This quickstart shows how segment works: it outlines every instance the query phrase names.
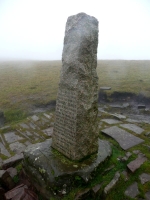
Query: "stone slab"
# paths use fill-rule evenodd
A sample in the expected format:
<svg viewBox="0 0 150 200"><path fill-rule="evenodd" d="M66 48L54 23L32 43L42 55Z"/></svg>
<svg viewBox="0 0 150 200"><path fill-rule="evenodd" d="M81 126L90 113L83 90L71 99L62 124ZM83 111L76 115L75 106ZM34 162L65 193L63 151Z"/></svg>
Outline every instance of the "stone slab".
<svg viewBox="0 0 150 200"><path fill-rule="evenodd" d="M106 194L110 192L110 191L116 184L118 182L120 177L120 173L118 172L116 172L115 175L111 181L104 189L104 193Z"/></svg>
<svg viewBox="0 0 150 200"><path fill-rule="evenodd" d="M130 197L131 198L135 198L139 193L137 182L134 182L133 184L129 186L125 192L125 195Z"/></svg>
<svg viewBox="0 0 150 200"><path fill-rule="evenodd" d="M23 152L25 150L26 146L23 144L17 141L18 142L13 143L12 142L9 146L12 151L17 154L19 154Z"/></svg>
<svg viewBox="0 0 150 200"><path fill-rule="evenodd" d="M22 140L23 138L15 134L15 132L9 132L4 134L5 139L8 143L12 143L18 141L18 140Z"/></svg>
<svg viewBox="0 0 150 200"><path fill-rule="evenodd" d="M35 122L37 122L40 118L38 116L34 115L30 118Z"/></svg>
<svg viewBox="0 0 150 200"><path fill-rule="evenodd" d="M111 90L111 87L100 87L100 90Z"/></svg>
<svg viewBox="0 0 150 200"><path fill-rule="evenodd" d="M150 190L145 194L146 200L150 200Z"/></svg>
<svg viewBox="0 0 150 200"><path fill-rule="evenodd" d="M145 183L150 181L150 174L144 173L142 173L139 177L140 180L142 184L146 184Z"/></svg>
<svg viewBox="0 0 150 200"><path fill-rule="evenodd" d="M132 131L137 134L140 134L145 130L143 129L138 126L134 124L121 124L120 126L127 129Z"/></svg>
<svg viewBox="0 0 150 200"><path fill-rule="evenodd" d="M24 156L23 156L22 152L21 154L18 155L17 153L15 156L11 157L8 159L3 161L2 166L3 169L8 169L6 168L11 167L22 160Z"/></svg>
<svg viewBox="0 0 150 200"><path fill-rule="evenodd" d="M129 163L127 166L132 172L135 172L139 167L140 169L140 167L147 159L147 158L143 156L139 156L139 157Z"/></svg>
<svg viewBox="0 0 150 200"><path fill-rule="evenodd" d="M74 180L74 176L79 176L86 182L90 181L90 177L91 177L96 173L93 173L102 162L111 155L112 151L110 145L107 141L99 140L98 141L99 146L98 153L91 157L82 161L83 162L75 162L68 159L61 154L62 155L55 154L55 152L51 147L52 139L49 139L44 142L28 146L24 153L23 167L24 167L26 173L30 178L32 182L36 176L37 183L40 187L39 186L38 190L41 186L43 190L44 189L49 188L50 185L55 187L58 186L62 187L64 184L69 185L71 185ZM45 177L43 180L43 176ZM56 179L57 176L57 181Z"/></svg>
<svg viewBox="0 0 150 200"><path fill-rule="evenodd" d="M29 129L29 126L27 124L23 123L21 123L20 126L24 129Z"/></svg>
<svg viewBox="0 0 150 200"><path fill-rule="evenodd" d="M118 108L123 109L124 107L122 105L118 104L111 104L110 107L113 108Z"/></svg>
<svg viewBox="0 0 150 200"><path fill-rule="evenodd" d="M45 134L48 136L52 136L53 132L53 127L52 127L42 130L44 133Z"/></svg>
<svg viewBox="0 0 150 200"><path fill-rule="evenodd" d="M3 144L0 142L0 153L8 157L12 156L10 154Z"/></svg>
<svg viewBox="0 0 150 200"><path fill-rule="evenodd" d="M126 119L126 116L120 114L114 113L116 114L112 114L110 115L120 120Z"/></svg>
<svg viewBox="0 0 150 200"><path fill-rule="evenodd" d="M50 119L52 118L53 117L45 113L43 115L49 119Z"/></svg>
<svg viewBox="0 0 150 200"><path fill-rule="evenodd" d="M132 123L141 123L141 121L139 120L131 119L130 118L126 119L127 122Z"/></svg>
<svg viewBox="0 0 150 200"><path fill-rule="evenodd" d="M113 119L102 119L104 120L100 120L108 124L116 124L123 123L121 121Z"/></svg>
<svg viewBox="0 0 150 200"><path fill-rule="evenodd" d="M124 150L126 150L130 148L143 142L145 141L133 135L122 129L117 127L118 126L112 126L112 127L104 129L104 130L101 131L106 134L115 139Z"/></svg>

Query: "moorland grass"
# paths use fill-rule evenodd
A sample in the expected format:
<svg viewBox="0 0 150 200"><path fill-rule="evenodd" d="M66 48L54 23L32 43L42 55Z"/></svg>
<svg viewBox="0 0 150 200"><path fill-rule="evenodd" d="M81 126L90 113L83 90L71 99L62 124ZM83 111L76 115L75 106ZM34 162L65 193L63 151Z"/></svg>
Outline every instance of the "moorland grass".
<svg viewBox="0 0 150 200"><path fill-rule="evenodd" d="M19 120L14 117L16 112L20 112L19 116L23 119L26 115L34 105L46 105L51 101L57 99L57 93L60 73L61 65L61 61L10 61L4 62L0 61L0 109L5 111L7 118L10 120L8 121ZM129 92L137 94L141 93L146 96L150 98L150 61L141 61L103 60L98 61L97 71L99 79L99 87L106 86L112 87L112 89L106 93L109 95L115 91L122 92Z"/></svg>

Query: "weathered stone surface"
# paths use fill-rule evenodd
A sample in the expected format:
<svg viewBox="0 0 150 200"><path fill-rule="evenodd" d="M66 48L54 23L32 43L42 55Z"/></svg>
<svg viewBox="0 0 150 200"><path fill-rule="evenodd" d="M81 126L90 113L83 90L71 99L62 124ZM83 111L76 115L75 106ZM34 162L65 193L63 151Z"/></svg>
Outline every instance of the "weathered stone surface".
<svg viewBox="0 0 150 200"><path fill-rule="evenodd" d="M6 170L12 178L17 175L17 171L16 168L11 167Z"/></svg>
<svg viewBox="0 0 150 200"><path fill-rule="evenodd" d="M114 177L111 181L104 189L104 193L107 194L116 184L119 180L120 176L120 173L118 172L116 172Z"/></svg>
<svg viewBox="0 0 150 200"><path fill-rule="evenodd" d="M18 155L17 153L15 156L14 156L8 159L3 161L2 168L4 169L8 169L6 168L11 167L15 164L19 162L23 159L23 154L22 153Z"/></svg>
<svg viewBox="0 0 150 200"><path fill-rule="evenodd" d="M9 152L8 151L0 141L0 153L8 157L10 157L11 156Z"/></svg>
<svg viewBox="0 0 150 200"><path fill-rule="evenodd" d="M50 127L50 128L42 130L47 136L52 136L53 132L53 127Z"/></svg>
<svg viewBox="0 0 150 200"><path fill-rule="evenodd" d="M125 182L126 181L130 178L129 177L127 171L123 171L122 174Z"/></svg>
<svg viewBox="0 0 150 200"><path fill-rule="evenodd" d="M133 172L141 166L147 159L146 157L142 156L139 157L132 161L126 166Z"/></svg>
<svg viewBox="0 0 150 200"><path fill-rule="evenodd" d="M140 104L139 106L138 104L138 109L145 109L146 107L146 105L144 105Z"/></svg>
<svg viewBox="0 0 150 200"><path fill-rule="evenodd" d="M0 188L0 194L1 200L6 200L5 195L4 197L5 191L1 186Z"/></svg>
<svg viewBox="0 0 150 200"><path fill-rule="evenodd" d="M36 143L38 144L28 146L24 153L24 157L23 164L26 174L30 177L31 181L37 180L36 181L36 186L38 190L42 187L42 190L48 190L45 188L60 186L58 187L62 187L64 184L68 185L72 185L74 181L76 176L78 176L87 183L94 175L95 174L91 172L94 172L97 168L105 159L111 155L111 148L108 142L106 141L98 140L99 146L98 153L95 155L91 156L91 157L80 162L71 161L62 155L58 155L58 152L56 153L53 148L51 148L52 139L48 139L46 142L40 143Z"/></svg>
<svg viewBox="0 0 150 200"><path fill-rule="evenodd" d="M150 200L150 191L149 191L145 194L146 200Z"/></svg>
<svg viewBox="0 0 150 200"><path fill-rule="evenodd" d="M5 139L8 143L12 143L17 141L23 139L23 138L15 134L15 132L9 132L4 134Z"/></svg>
<svg viewBox="0 0 150 200"><path fill-rule="evenodd" d="M79 13L79 14L69 17L67 21L65 33L64 44L62 59L62 67L56 106L56 117L55 121L52 146L59 151L69 158L73 160L79 160L95 152L97 152L98 148L98 123L97 121L98 107L97 103L98 99L98 77L96 72L97 62L98 31L98 20L84 13Z"/></svg>
<svg viewBox="0 0 150 200"><path fill-rule="evenodd" d="M100 90L111 90L111 87L100 87Z"/></svg>
<svg viewBox="0 0 150 200"><path fill-rule="evenodd" d="M122 105L118 104L113 104L109 106L113 108L118 108L123 109L124 107Z"/></svg>
<svg viewBox="0 0 150 200"><path fill-rule="evenodd" d="M133 135L122 129L117 127L118 126L112 126L112 127L104 129L103 131L102 129L102 132L108 135L116 140L124 150L126 150L134 146L143 142L145 141Z"/></svg>
<svg viewBox="0 0 150 200"><path fill-rule="evenodd" d="M35 122L38 121L40 118L38 116L34 115L30 118Z"/></svg>
<svg viewBox="0 0 150 200"><path fill-rule="evenodd" d="M10 148L14 153L19 154L23 152L25 150L26 146L24 144L17 141L18 142L13 143L9 145Z"/></svg>
<svg viewBox="0 0 150 200"><path fill-rule="evenodd" d="M133 184L129 186L125 192L125 196L126 195L132 198L135 198L139 193L137 182L134 182Z"/></svg>
<svg viewBox="0 0 150 200"><path fill-rule="evenodd" d="M127 129L132 131L137 134L140 134L145 130L141 128L134 124L121 124L120 126Z"/></svg>
<svg viewBox="0 0 150 200"><path fill-rule="evenodd" d="M114 124L123 123L121 121L113 119L102 119L104 120L100 120L108 124Z"/></svg>
<svg viewBox="0 0 150 200"><path fill-rule="evenodd" d="M129 119L126 119L127 122L132 123L140 123L142 121L133 119L127 118Z"/></svg>
<svg viewBox="0 0 150 200"><path fill-rule="evenodd" d="M5 119L3 111L0 110L0 127L2 127L4 125Z"/></svg>
<svg viewBox="0 0 150 200"><path fill-rule="evenodd" d="M144 184L149 181L150 181L150 174L142 173L139 177L140 180L142 184Z"/></svg>
<svg viewBox="0 0 150 200"><path fill-rule="evenodd" d="M20 126L24 129L29 129L29 126L27 124L23 123L21 123Z"/></svg>
<svg viewBox="0 0 150 200"><path fill-rule="evenodd" d="M52 118L53 117L45 113L43 115L49 119L50 119Z"/></svg>
<svg viewBox="0 0 150 200"><path fill-rule="evenodd" d="M8 172L5 170L0 170L0 181L2 185L8 189L12 189L15 185L15 184L12 179Z"/></svg>
<svg viewBox="0 0 150 200"><path fill-rule="evenodd" d="M74 200L83 200L87 198L89 198L90 194L90 188L88 188L86 189L81 191L76 194Z"/></svg>
<svg viewBox="0 0 150 200"><path fill-rule="evenodd" d="M126 119L126 116L120 114L114 113L116 114L112 114L110 115L116 118L121 120Z"/></svg>

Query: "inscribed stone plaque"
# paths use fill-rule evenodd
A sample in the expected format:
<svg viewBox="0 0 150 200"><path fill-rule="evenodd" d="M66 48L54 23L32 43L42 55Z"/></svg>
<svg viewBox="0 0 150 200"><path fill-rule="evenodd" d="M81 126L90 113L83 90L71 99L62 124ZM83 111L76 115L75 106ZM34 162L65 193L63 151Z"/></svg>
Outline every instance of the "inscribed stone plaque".
<svg viewBox="0 0 150 200"><path fill-rule="evenodd" d="M98 108L97 104L98 94L98 77L96 72L97 62L98 29L98 22L95 18L88 15L84 13L79 13L79 14L69 17L67 21L65 33L64 44L62 59L62 67L56 105L56 116L53 135L53 140L52 147L56 149L62 153L69 158L75 160L79 160L97 151L98 149L98 124L97 120Z"/></svg>

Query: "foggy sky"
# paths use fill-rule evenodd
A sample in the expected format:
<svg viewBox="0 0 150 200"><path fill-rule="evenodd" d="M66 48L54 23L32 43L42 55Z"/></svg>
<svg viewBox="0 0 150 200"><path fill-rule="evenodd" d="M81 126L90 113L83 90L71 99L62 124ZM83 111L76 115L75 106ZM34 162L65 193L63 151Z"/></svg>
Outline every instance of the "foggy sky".
<svg viewBox="0 0 150 200"><path fill-rule="evenodd" d="M69 0L54 0L56 1L48 0L0 0L0 59L27 59L50 60L60 60L62 55L63 42L65 29L65 26L68 16L76 14L80 12L84 12L97 18L99 22L99 35L98 58L99 59L150 59L150 16L150 0L77 0L73 1Z"/></svg>

